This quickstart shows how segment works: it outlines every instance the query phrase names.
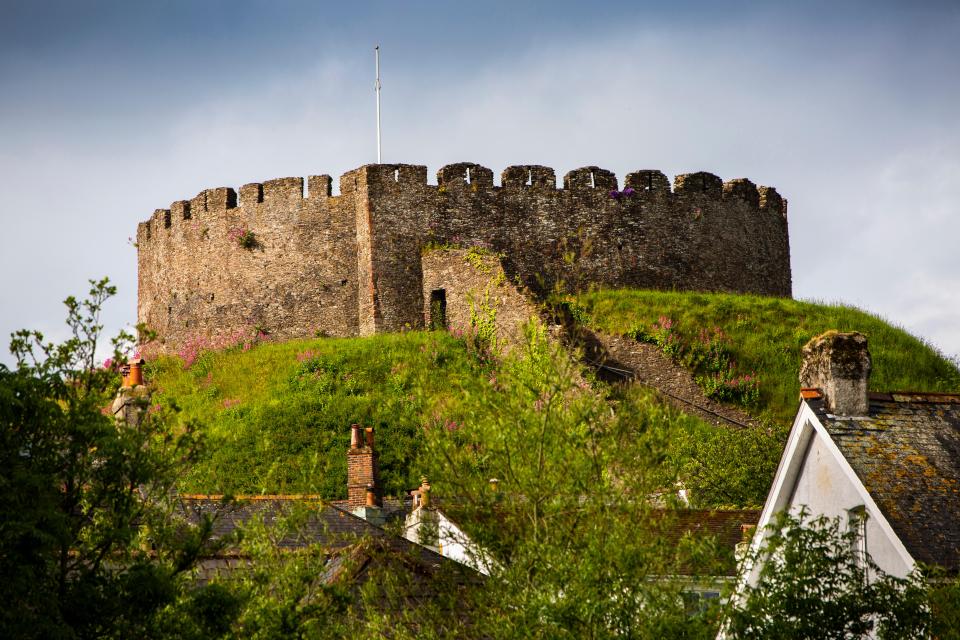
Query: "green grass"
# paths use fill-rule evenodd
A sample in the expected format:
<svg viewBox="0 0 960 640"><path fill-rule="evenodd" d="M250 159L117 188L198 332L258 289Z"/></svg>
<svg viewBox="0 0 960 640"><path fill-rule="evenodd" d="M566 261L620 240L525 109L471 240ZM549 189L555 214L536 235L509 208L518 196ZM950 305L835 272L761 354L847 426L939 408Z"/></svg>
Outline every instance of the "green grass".
<svg viewBox="0 0 960 640"><path fill-rule="evenodd" d="M203 493L314 493L331 500L345 497L349 426L354 423L376 427L382 482L388 495L399 495L419 483L419 472L426 466L423 429L452 427L470 417L478 404L508 406L508 399L494 383L497 372L477 359L464 342L442 332L414 332L361 338L303 340L203 352L187 370L178 358L163 358L149 364L148 378L158 391L154 400L162 406L178 408L179 419L197 422L206 442L204 456L181 481L181 491ZM872 390L960 391L960 371L928 345L875 316L853 308L751 296L640 291L598 291L575 298L575 315L593 328L616 335L647 330L663 315L672 319L675 331L689 342L703 329L722 328L739 372L760 375L760 399L747 410L767 420L751 430L717 429L690 417L677 418L664 460L666 477L675 471L693 493L697 506L761 504L781 450L784 431L796 411L801 347L813 336L829 329L858 330L868 334L873 361ZM639 424L654 407L647 391L623 389L607 399L616 410L634 411ZM621 393L638 396L627 403L615 398Z"/></svg>
<svg viewBox="0 0 960 640"><path fill-rule="evenodd" d="M161 358L149 366L148 379L159 391L154 399L161 405L179 407L179 419L196 421L206 441L205 456L182 481L180 491L207 493L315 493L329 499L346 497L346 457L351 423L375 427L383 486L388 494L397 495L419 483L417 459L421 449L421 429L455 414L464 397L461 389L482 388L486 373L463 343L443 333L405 333L353 339L322 339L260 344L247 351L235 347L222 352L206 351L186 370L178 358Z"/></svg>
<svg viewBox="0 0 960 640"><path fill-rule="evenodd" d="M590 327L604 332L623 335L639 330L647 331L663 316L672 319L675 328L687 342L693 340L701 329L721 328L729 337L733 357L741 373L757 373L760 377L760 398L756 406L748 408L761 417L769 418L782 425L790 423L796 411L799 391L798 373L801 364L800 349L812 337L830 329L862 332L868 337L873 366L870 387L873 391L909 390L916 391L960 391L960 374L957 367L928 344L874 315L849 306L817 304L786 299L743 295L623 290L587 292L574 299L575 315Z"/></svg>

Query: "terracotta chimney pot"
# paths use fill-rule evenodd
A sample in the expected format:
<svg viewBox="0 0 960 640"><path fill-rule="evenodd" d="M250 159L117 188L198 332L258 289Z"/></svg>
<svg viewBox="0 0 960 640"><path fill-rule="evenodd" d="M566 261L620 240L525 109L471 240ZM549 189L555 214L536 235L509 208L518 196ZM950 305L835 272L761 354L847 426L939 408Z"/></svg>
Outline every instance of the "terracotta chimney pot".
<svg viewBox="0 0 960 640"><path fill-rule="evenodd" d="M376 501L377 503L376 497L375 488L373 484L368 484L366 487L366 507L373 507L377 506Z"/></svg>
<svg viewBox="0 0 960 640"><path fill-rule="evenodd" d="M357 449L363 446L363 442L361 434L361 427L354 423L351 427L351 443L350 445L351 449Z"/></svg>
<svg viewBox="0 0 960 640"><path fill-rule="evenodd" d="M126 386L134 387L143 384L142 360L140 360L129 363L129 372Z"/></svg>

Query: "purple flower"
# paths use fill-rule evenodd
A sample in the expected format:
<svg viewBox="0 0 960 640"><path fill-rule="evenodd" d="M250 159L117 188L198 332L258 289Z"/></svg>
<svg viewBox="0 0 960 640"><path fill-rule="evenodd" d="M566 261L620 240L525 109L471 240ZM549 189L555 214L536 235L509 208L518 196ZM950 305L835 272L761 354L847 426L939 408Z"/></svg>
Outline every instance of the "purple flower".
<svg viewBox="0 0 960 640"><path fill-rule="evenodd" d="M621 195L625 197L630 197L634 195L635 195L635 191L632 187L628 187L622 191Z"/></svg>

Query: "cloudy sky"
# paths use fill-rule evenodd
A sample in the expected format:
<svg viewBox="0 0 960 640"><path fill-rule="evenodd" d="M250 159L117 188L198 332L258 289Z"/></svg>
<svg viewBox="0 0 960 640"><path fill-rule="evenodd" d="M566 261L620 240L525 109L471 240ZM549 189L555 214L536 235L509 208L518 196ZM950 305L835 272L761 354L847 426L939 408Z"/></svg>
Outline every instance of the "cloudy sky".
<svg viewBox="0 0 960 640"><path fill-rule="evenodd" d="M121 290L104 317L111 332L136 320L136 257L127 239L151 212L210 187L239 185L281 176L334 175L374 160L373 45L382 45L384 160L426 164L431 174L448 162L476 161L499 173L508 164L543 163L563 172L593 163L618 173L656 167L669 175L700 170L774 186L790 200L790 236L795 297L855 304L901 325L953 356L960 350L960 3L826 3L675 2L424 3L218 2L62 2L2 0L0 30L0 338L23 326L62 336L62 298L85 291L87 279L107 275Z"/></svg>

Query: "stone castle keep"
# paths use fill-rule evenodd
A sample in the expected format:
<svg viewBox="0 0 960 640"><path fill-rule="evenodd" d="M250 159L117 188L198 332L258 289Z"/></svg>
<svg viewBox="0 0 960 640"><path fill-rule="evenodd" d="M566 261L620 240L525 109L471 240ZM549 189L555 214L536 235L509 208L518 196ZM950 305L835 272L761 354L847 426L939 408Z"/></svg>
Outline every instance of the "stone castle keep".
<svg viewBox="0 0 960 640"><path fill-rule="evenodd" d="M491 169L464 162L439 169L436 186L428 184L426 166L399 164L366 165L341 176L339 195L333 195L330 175L309 176L305 196L302 178L283 178L241 187L208 189L189 201L177 201L138 225L138 319L157 331L163 349L170 350L193 338L263 330L280 339L318 335L353 336L424 327L424 252L439 245L480 246L501 253L506 274L536 293L548 292L559 280L571 291L592 286L743 292L790 297L791 291L786 201L771 187L757 187L747 179L724 181L706 172L678 175L671 187L663 172L645 170L628 174L621 192L615 174L593 166L567 172L558 190L554 170L541 166L511 166L502 172L501 186L495 186Z"/></svg>

